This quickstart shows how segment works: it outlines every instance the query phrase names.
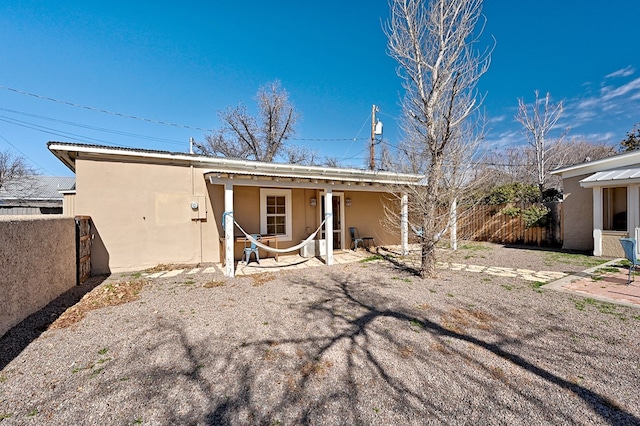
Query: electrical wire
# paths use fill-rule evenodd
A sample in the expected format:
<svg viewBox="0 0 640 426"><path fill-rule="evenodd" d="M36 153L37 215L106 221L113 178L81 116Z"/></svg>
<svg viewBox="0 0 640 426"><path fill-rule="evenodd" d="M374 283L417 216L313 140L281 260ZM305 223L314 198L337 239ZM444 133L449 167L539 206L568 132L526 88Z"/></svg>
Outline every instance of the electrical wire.
<svg viewBox="0 0 640 426"><path fill-rule="evenodd" d="M215 130L198 127L163 121L152 119L126 114L93 107L62 100L12 88L0 85L0 89L2 89L16 93L33 97L40 99L74 107L88 110L112 115L141 121L175 127L208 132L212 132Z"/></svg>
<svg viewBox="0 0 640 426"><path fill-rule="evenodd" d="M25 158L27 159L34 164L39 168L50 174L51 174L51 172L31 158L18 148L6 138L1 134L0 133L0 138L4 140L7 144L14 148L17 151Z"/></svg>

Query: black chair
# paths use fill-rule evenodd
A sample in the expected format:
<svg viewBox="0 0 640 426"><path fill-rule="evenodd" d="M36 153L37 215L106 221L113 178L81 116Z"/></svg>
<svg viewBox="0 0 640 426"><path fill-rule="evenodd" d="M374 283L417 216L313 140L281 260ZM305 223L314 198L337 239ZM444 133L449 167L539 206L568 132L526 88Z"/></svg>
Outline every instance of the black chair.
<svg viewBox="0 0 640 426"><path fill-rule="evenodd" d="M365 245L368 249L372 244L375 246L374 237L360 237L358 229L355 227L350 227L349 230L352 242L353 250L357 250L359 242L364 249Z"/></svg>

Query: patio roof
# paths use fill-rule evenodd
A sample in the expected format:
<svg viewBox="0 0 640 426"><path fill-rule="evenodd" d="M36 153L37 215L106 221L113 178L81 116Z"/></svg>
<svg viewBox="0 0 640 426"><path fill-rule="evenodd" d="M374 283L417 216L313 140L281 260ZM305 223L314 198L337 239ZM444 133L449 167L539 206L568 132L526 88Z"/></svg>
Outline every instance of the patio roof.
<svg viewBox="0 0 640 426"><path fill-rule="evenodd" d="M623 184L640 183L640 167L634 168L625 168L602 171L597 172L579 182L582 187L587 187L604 186L610 184Z"/></svg>

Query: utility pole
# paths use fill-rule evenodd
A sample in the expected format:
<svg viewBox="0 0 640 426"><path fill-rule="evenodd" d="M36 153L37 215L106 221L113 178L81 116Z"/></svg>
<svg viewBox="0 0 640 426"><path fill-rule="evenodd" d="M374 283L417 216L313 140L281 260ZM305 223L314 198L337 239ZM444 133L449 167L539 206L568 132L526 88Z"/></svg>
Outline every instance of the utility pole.
<svg viewBox="0 0 640 426"><path fill-rule="evenodd" d="M370 170L375 170L375 153L376 135L382 135L383 128L382 123L376 117L376 112L379 112L379 108L375 105L372 105L372 111L371 115L372 119L371 124L371 130L370 153Z"/></svg>

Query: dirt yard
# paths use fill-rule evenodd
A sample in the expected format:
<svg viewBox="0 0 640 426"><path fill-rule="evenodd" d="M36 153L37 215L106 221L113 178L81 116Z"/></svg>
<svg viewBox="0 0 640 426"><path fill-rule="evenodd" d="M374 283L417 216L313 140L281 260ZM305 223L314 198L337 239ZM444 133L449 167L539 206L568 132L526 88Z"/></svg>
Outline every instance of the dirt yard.
<svg viewBox="0 0 640 426"><path fill-rule="evenodd" d="M141 272L98 278L62 298L0 339L0 424L200 424L204 425L373 424L640 424L640 309L608 304L581 295L545 290L538 281L441 268L437 279L421 280L406 270L407 260L395 257L385 260L373 255L358 263L228 279L216 274L195 274L145 280ZM598 264L592 257L474 243L461 246L457 252L443 251L438 254L442 262L574 273Z"/></svg>

